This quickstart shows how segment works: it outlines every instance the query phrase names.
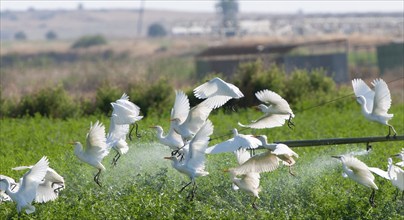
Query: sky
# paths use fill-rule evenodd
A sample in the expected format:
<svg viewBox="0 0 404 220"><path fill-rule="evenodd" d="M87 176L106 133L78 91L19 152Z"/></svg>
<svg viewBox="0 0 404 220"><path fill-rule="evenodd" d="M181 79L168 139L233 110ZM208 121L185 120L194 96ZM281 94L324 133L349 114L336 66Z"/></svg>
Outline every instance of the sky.
<svg viewBox="0 0 404 220"><path fill-rule="evenodd" d="M349 0L340 0L336 1L326 0L316 0L312 1L306 0L295 1L289 0L278 1L266 0L239 0L239 9L241 13L246 12L293 13L300 11L306 13L333 13L356 12L400 12L404 13L404 0L399 0L386 1L380 0L367 1ZM124 1L114 0L105 1L89 0L70 0L66 1L60 0L42 0L38 1L12 0L0 0L0 10L27 10L28 8L52 10L55 9L62 9L71 10L76 9L79 3L83 5L85 9L136 9L140 7L142 0L128 0ZM144 5L145 9L157 9L198 12L215 12L215 5L218 0L145 0Z"/></svg>

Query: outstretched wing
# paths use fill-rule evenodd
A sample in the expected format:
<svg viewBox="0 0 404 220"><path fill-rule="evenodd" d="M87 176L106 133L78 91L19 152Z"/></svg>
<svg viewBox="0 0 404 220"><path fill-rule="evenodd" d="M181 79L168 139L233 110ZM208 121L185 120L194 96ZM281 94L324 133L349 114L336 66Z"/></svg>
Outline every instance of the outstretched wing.
<svg viewBox="0 0 404 220"><path fill-rule="evenodd" d="M133 103L129 101L129 97L124 93L121 98L111 104L113 108L112 116L115 120L116 125L117 124L132 124L142 119L143 117L144 116L139 116L140 112L140 108L136 105Z"/></svg>
<svg viewBox="0 0 404 220"><path fill-rule="evenodd" d="M233 84L228 83L217 77L216 77L211 80L201 85L194 89L194 94L196 98L203 99L208 99L206 103L209 107L213 108L217 108L223 105L232 98L238 99L244 96L237 86L236 88Z"/></svg>
<svg viewBox="0 0 404 220"><path fill-rule="evenodd" d="M374 101L372 113L374 113L378 115L382 115L389 114L387 113L391 106L391 97L389 89L385 81L381 79L376 79L371 83L374 87L375 92L374 93Z"/></svg>
<svg viewBox="0 0 404 220"><path fill-rule="evenodd" d="M244 164L247 160L251 158L251 154L244 148L241 148L233 152L235 153L238 164L240 165Z"/></svg>
<svg viewBox="0 0 404 220"><path fill-rule="evenodd" d="M85 150L86 154L90 155L100 161L108 154L107 144L106 141L106 137L105 128L103 124L98 121L93 125L91 124L89 132L87 135L86 142L87 142Z"/></svg>
<svg viewBox="0 0 404 220"><path fill-rule="evenodd" d="M285 120L288 120L290 116L289 115L271 114L267 114L263 116L256 120L251 122L251 123L246 125L242 124L239 121L238 125L242 127L247 127L255 129L260 129L269 128L278 127L282 126L285 122Z"/></svg>
<svg viewBox="0 0 404 220"><path fill-rule="evenodd" d="M278 94L272 91L265 89L266 90L262 90L255 93L255 96L262 102L276 106L276 108L283 111L292 113L292 115L293 115L292 111L287 101L284 99Z"/></svg>
<svg viewBox="0 0 404 220"><path fill-rule="evenodd" d="M35 199L38 186L43 180L47 172L49 162L46 156L44 156L27 172L24 174L19 191L19 193L25 197L25 201L29 203L30 203Z"/></svg>
<svg viewBox="0 0 404 220"><path fill-rule="evenodd" d="M207 120L194 137L191 141L189 145L189 150L188 157L186 162L187 166L192 167L196 169L204 169L205 157L205 151L210 139L209 137L213 132L213 125L211 121Z"/></svg>
<svg viewBox="0 0 404 220"><path fill-rule="evenodd" d="M206 102L202 102L190 110L186 120L180 125L186 127L190 132L195 134L201 128L208 118L210 113L213 109L209 107L204 103Z"/></svg>
<svg viewBox="0 0 404 220"><path fill-rule="evenodd" d="M390 180L390 178L387 172L378 168L374 167L369 167L369 170L374 173L386 179Z"/></svg>
<svg viewBox="0 0 404 220"><path fill-rule="evenodd" d="M372 91L362 79L353 79L352 82L353 89L356 97L360 96L364 96L366 100L366 107L370 112L373 108L373 104L375 93L376 92Z"/></svg>
<svg viewBox="0 0 404 220"><path fill-rule="evenodd" d="M249 159L243 164L238 167L230 169L231 171L237 175L241 175L246 174L252 172L258 173L265 172L271 172L278 168L279 164L279 160L277 156L273 154L270 150L269 150L265 152L254 156Z"/></svg>
<svg viewBox="0 0 404 220"><path fill-rule="evenodd" d="M177 118L180 119L181 123L183 123L186 119L188 115L190 110L190 106L189 101L187 96L183 91L177 90L175 91L176 95L174 105L171 111L171 119Z"/></svg>
<svg viewBox="0 0 404 220"><path fill-rule="evenodd" d="M208 148L205 152L209 154L214 154L226 152L232 152L237 150L241 148L252 149L256 148L262 144L259 140L250 135L247 135L239 134L234 137L225 141Z"/></svg>

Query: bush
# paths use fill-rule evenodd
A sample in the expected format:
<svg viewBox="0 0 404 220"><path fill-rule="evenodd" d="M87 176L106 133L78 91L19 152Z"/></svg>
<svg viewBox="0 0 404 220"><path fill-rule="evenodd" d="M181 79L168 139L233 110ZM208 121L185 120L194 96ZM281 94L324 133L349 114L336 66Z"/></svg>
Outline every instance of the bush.
<svg viewBox="0 0 404 220"><path fill-rule="evenodd" d="M48 31L45 36L47 40L53 40L57 39L57 34L53 31Z"/></svg>
<svg viewBox="0 0 404 220"><path fill-rule="evenodd" d="M22 31L18 31L20 32L15 33L14 38L17 40L26 40L27 38L26 34Z"/></svg>
<svg viewBox="0 0 404 220"><path fill-rule="evenodd" d="M107 44L107 42L105 38L103 36L99 35L95 35L93 36L84 36L75 41L71 47L74 49L75 48L86 48L94 46Z"/></svg>
<svg viewBox="0 0 404 220"><path fill-rule="evenodd" d="M111 102L114 102L122 96L123 92L119 89L108 84L103 85L97 89L95 105L95 112L102 113L109 115L111 114L112 110Z"/></svg>
<svg viewBox="0 0 404 220"><path fill-rule="evenodd" d="M148 36L151 37L161 37L166 36L167 33L165 29L161 24L157 23L154 23L150 25L148 29Z"/></svg>
<svg viewBox="0 0 404 220"><path fill-rule="evenodd" d="M29 95L24 96L17 107L15 112L16 116L22 116L26 115L33 116L37 113L41 114L43 116L54 118L65 118L72 117L80 115L80 107L74 103L70 96L65 91L62 86L58 86L54 88L48 88L40 90L37 94Z"/></svg>

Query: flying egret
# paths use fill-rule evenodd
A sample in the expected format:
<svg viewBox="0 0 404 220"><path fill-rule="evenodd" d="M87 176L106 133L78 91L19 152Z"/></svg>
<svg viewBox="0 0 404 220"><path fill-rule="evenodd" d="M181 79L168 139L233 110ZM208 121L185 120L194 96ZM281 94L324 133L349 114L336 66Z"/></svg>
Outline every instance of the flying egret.
<svg viewBox="0 0 404 220"><path fill-rule="evenodd" d="M113 108L112 117L117 125L122 125L127 124L129 125L134 124L136 128L136 133L137 137L138 135L137 131L138 127L137 121L141 120L144 117L139 115L140 113L140 109L137 105L130 101L129 102L129 97L128 95L124 93L121 98L111 104ZM131 137L131 133L133 129L133 126L129 133L129 139L132 140Z"/></svg>
<svg viewBox="0 0 404 220"><path fill-rule="evenodd" d="M267 136L265 135L260 135L255 137L261 141L263 147L268 149L272 151L279 159L283 161L283 164L289 167L289 173L294 176L296 175L291 171L291 167L295 164L295 159L292 157L299 158L298 154L291 149L286 145L281 143L279 144L269 144L267 140Z"/></svg>
<svg viewBox="0 0 404 220"><path fill-rule="evenodd" d="M11 201L12 201L10 197L5 192L7 188L5 182L6 181L0 181L0 205L2 202ZM17 188L18 186L14 179L10 177L4 175L0 175L0 180L5 179L9 182L11 190L12 191L19 189Z"/></svg>
<svg viewBox="0 0 404 220"><path fill-rule="evenodd" d="M214 154L226 152L233 152L241 148L250 149L254 149L261 145L261 141L257 139L252 135L249 135L239 134L237 129L235 128L232 130L234 137L225 141L217 144L208 148L207 148L205 153L210 154Z"/></svg>
<svg viewBox="0 0 404 220"><path fill-rule="evenodd" d="M342 155L338 156L331 156L338 159L342 162L343 173L342 174L344 178L348 177L355 181L356 182L372 189L372 192L369 198L369 202L372 207L375 207L374 199L375 195L375 190L379 190L377 186L374 182L374 177L369 168L366 164L354 157L349 155Z"/></svg>
<svg viewBox="0 0 404 220"><path fill-rule="evenodd" d="M262 111L264 115L258 119L247 125L242 125L244 124L238 123L241 127L247 127L257 129L270 128L282 126L287 119L289 127L295 126L291 120L294 116L293 112L290 107L287 101L275 92L266 89L256 92L255 95L260 101L265 103L257 106L258 109ZM269 104L269 106L265 105L266 104Z"/></svg>
<svg viewBox="0 0 404 220"><path fill-rule="evenodd" d="M190 109L189 110L189 105L187 106L185 101L178 105L179 111L184 113L188 112L185 120L179 117L173 118L171 119L173 128L178 134L180 134L184 142L185 143L193 138L193 137L204 124L206 121L209 115L212 110L209 106L207 106L205 100L197 105ZM185 96L186 100L189 98Z"/></svg>
<svg viewBox="0 0 404 220"><path fill-rule="evenodd" d="M256 200L259 199L259 194L260 190L261 190L259 186L260 180L260 176L259 172L248 172L244 174L239 178L237 176L234 172L228 172L231 174L232 186L233 190L237 190L240 189L253 197L252 207L256 209L258 208L256 205ZM250 153L249 154L245 148L241 148L233 152L237 155L236 156L239 166L240 165L244 164L247 160L251 158ZM227 170L225 171L229 171L231 170Z"/></svg>
<svg viewBox="0 0 404 220"><path fill-rule="evenodd" d="M394 185L397 189L395 199L397 196L399 191L402 191L402 198L404 198L404 170L394 165L393 164L392 158L388 158L388 167L387 172L378 168L374 167L370 167L369 169L374 173L382 177L391 181L392 185Z"/></svg>
<svg viewBox="0 0 404 220"><path fill-rule="evenodd" d="M114 122L116 118L112 117L111 116L111 120L109 130L106 141L108 150L109 152L111 148L116 151L116 155L113 158L112 163L115 167L116 165L118 160L121 156L122 155L127 153L129 149L128 143L126 141L126 136L129 132L129 125L127 124L117 124Z"/></svg>
<svg viewBox="0 0 404 220"><path fill-rule="evenodd" d="M394 133L394 137L396 137L396 132L393 126L388 123L389 120L393 118L393 114L388 114L388 110L390 109L391 105L391 98L389 89L387 85L383 79L375 79L372 83L374 90L371 90L362 79L353 79L352 82L353 89L356 97L357 102L361 105L361 110L366 119L388 126L389 130L388 134L385 138L389 138L392 130Z"/></svg>
<svg viewBox="0 0 404 220"><path fill-rule="evenodd" d="M239 89L239 88L232 84L224 81L217 76L209 81L199 86L193 90L195 97L202 99L206 99L206 103L210 108L215 109L220 107L224 105L228 101L233 98L238 99L244 97L243 93Z"/></svg>
<svg viewBox="0 0 404 220"><path fill-rule="evenodd" d="M392 156L396 157L400 159L401 159L401 161L396 163L397 166L404 167L404 147L401 152L397 154L393 155Z"/></svg>
<svg viewBox="0 0 404 220"><path fill-rule="evenodd" d="M35 207L30 203L35 199L38 187L42 183L45 176L47 172L48 166L48 159L44 156L28 171L24 175L20 181L20 185L17 191L12 190L11 182L7 178L3 179L0 179L0 183L5 184L5 191L10 197L13 201L17 203L17 211L19 215L23 208L27 214L35 212Z"/></svg>
<svg viewBox="0 0 404 220"><path fill-rule="evenodd" d="M160 142L164 145L168 146L171 150L176 151L177 151L185 145L181 135L174 131L174 122L175 121L171 120L169 132L164 137L163 135L164 131L162 127L158 125L150 127L153 128L157 131L157 137ZM188 98L184 92L178 90L174 92L176 93L176 95L174 105L172 109L171 110L171 116L170 114L171 119L178 118L181 121L185 121L189 113L189 102Z"/></svg>
<svg viewBox="0 0 404 220"><path fill-rule="evenodd" d="M176 156L164 157L164 159L168 159L172 161L172 166L178 171L186 175L190 178L190 182L181 188L180 193L188 186L192 183L192 188L188 197L189 201L193 199L195 195L197 187L195 179L200 176L205 176L209 174L205 169L205 151L210 139L209 137L213 132L213 126L210 120L207 120L204 124L189 143L189 150L184 156L184 160L180 161Z"/></svg>
<svg viewBox="0 0 404 220"><path fill-rule="evenodd" d="M45 203L49 201L52 201L58 198L59 194L59 192L65 188L65 182L63 177L58 174L55 170L49 167L48 168L46 174L43 180L39 185L36 192L35 202L41 203ZM31 169L34 167L32 166L20 166L18 167L12 168L12 170L20 170Z"/></svg>
<svg viewBox="0 0 404 220"><path fill-rule="evenodd" d="M74 152L77 157L82 161L98 169L98 173L94 176L94 180L101 188L101 184L99 181L99 177L101 172L105 170L105 168L102 163L103 158L108 154L108 146L107 148L105 129L104 125L98 121L93 125L91 123L89 132L87 133L86 140L86 147L84 148L80 142L74 142L75 147Z"/></svg>

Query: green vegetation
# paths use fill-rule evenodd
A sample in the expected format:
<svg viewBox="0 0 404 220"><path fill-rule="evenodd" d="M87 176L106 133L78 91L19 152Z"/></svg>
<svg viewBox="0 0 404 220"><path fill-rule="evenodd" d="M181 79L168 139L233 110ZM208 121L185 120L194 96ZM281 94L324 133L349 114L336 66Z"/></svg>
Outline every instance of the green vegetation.
<svg viewBox="0 0 404 220"><path fill-rule="evenodd" d="M107 44L107 42L105 38L103 36L99 35L95 35L93 36L84 36L75 41L71 47L72 48L86 48L94 46L102 45Z"/></svg>
<svg viewBox="0 0 404 220"><path fill-rule="evenodd" d="M376 176L376 183L380 188L376 193L376 208L371 208L368 203L369 189L341 176L341 163L329 156L354 152L365 152L365 144L299 148L294 149L299 155L294 170L296 177L290 176L287 167L282 167L274 172L261 175L261 190L258 202L259 210L251 209L251 198L242 192L232 190L229 176L222 170L237 165L233 154L208 155L207 163L208 176L197 179L198 189L195 201L188 203L186 199L186 192L178 193L178 190L189 180L170 167L170 161L161 159L170 154L169 149L157 143L154 131L148 128L150 125L161 124L167 129L170 106L164 106L164 114L149 116L139 122L142 137L131 142L129 153L122 157L114 169L109 165L114 155L108 155L103 162L107 169L101 176L103 188L98 187L92 180L96 170L78 160L73 153L73 147L67 143L74 141L85 142L85 136L91 122L100 120L109 128L109 118L103 115L96 115L73 119L50 119L38 115L16 119L1 119L0 127L1 159L0 173L18 179L23 173L9 169L16 166L34 164L44 155L48 156L51 166L66 178L66 187L56 201L43 204L35 204L36 212L30 215L22 214L22 218L45 219L122 219L128 218L141 219L274 219L399 219L404 215L403 200L394 200L395 188L386 180ZM369 122L361 116L358 105L352 101L342 110L328 105L305 111L296 111L296 127L293 131L286 127L253 131L240 129L242 133L266 134L271 141L330 138L335 137L357 137L386 135L387 127ZM250 110L240 110L236 112L215 110L210 118L215 127L211 145L230 138L230 129L237 126L237 121L245 122L257 117L260 113ZM400 142L373 143L373 150L369 155L356 156L370 166L386 168L388 156L398 152L403 148ZM404 128L404 114L404 104L392 106L391 112L396 116L391 122L401 134ZM17 219L16 206L12 203L3 203L0 214L6 219Z"/></svg>

